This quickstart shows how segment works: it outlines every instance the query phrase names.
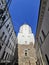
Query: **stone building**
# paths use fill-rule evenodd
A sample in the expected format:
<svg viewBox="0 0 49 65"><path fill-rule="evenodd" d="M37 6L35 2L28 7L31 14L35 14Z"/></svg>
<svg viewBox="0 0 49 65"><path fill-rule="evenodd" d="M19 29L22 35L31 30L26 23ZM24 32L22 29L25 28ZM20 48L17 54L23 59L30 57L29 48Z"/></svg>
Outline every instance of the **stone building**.
<svg viewBox="0 0 49 65"><path fill-rule="evenodd" d="M14 56L16 45L17 40L16 42L16 36L13 26L12 22L9 11L8 10L7 3L6 5L6 0L0 0L0 63L2 63L6 62L4 63L12 61Z"/></svg>
<svg viewBox="0 0 49 65"><path fill-rule="evenodd" d="M36 56L36 52L34 47L35 39L34 41L34 36L31 30L31 27L29 25L25 24L21 26L20 29L19 33L18 34L18 38L17 36L18 40L18 65L36 65L36 60L37 62Z"/></svg>
<svg viewBox="0 0 49 65"><path fill-rule="evenodd" d="M38 60L37 63L39 62L39 65L49 65L49 0L41 0L39 12L38 22L36 34L36 45L35 43L36 48L36 52Z"/></svg>
<svg viewBox="0 0 49 65"><path fill-rule="evenodd" d="M28 44L30 45L21 44L23 45L19 44L18 45L18 65L36 65L36 59L37 61L36 57L35 48L33 47L33 43Z"/></svg>

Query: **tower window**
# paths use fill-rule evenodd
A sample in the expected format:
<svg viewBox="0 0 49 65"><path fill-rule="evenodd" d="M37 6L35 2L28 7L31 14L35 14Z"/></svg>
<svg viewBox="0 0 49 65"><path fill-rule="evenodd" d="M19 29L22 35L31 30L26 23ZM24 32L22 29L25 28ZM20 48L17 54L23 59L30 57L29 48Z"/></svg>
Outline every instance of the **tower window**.
<svg viewBox="0 0 49 65"><path fill-rule="evenodd" d="M25 56L27 56L27 53L25 53Z"/></svg>
<svg viewBox="0 0 49 65"><path fill-rule="evenodd" d="M27 56L27 50L25 50L25 56Z"/></svg>
<svg viewBox="0 0 49 65"><path fill-rule="evenodd" d="M27 43L27 41L24 42Z"/></svg>

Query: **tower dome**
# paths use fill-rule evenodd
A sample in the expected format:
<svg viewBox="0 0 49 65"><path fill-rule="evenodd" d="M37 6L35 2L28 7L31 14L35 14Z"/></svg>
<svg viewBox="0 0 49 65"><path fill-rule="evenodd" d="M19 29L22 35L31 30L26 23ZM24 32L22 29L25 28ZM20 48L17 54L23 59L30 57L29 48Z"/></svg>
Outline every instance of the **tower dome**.
<svg viewBox="0 0 49 65"><path fill-rule="evenodd" d="M32 31L30 26L26 24L25 24L21 26L19 31L20 33L24 33L25 35L25 33L29 34L33 32Z"/></svg>
<svg viewBox="0 0 49 65"><path fill-rule="evenodd" d="M34 34L33 34L30 26L26 24L25 24L21 26L18 34L18 44L30 44L31 41L33 44L35 43Z"/></svg>

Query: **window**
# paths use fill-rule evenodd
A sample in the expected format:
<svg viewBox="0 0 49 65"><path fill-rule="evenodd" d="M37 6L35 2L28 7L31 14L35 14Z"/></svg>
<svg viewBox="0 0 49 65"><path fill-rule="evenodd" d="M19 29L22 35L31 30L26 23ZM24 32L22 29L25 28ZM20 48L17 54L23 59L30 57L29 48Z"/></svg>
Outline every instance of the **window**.
<svg viewBox="0 0 49 65"><path fill-rule="evenodd" d="M11 42L9 45L9 49L11 44Z"/></svg>
<svg viewBox="0 0 49 65"><path fill-rule="evenodd" d="M0 4L1 6L1 1Z"/></svg>
<svg viewBox="0 0 49 65"><path fill-rule="evenodd" d="M45 9L45 6L43 6L42 9Z"/></svg>
<svg viewBox="0 0 49 65"><path fill-rule="evenodd" d="M13 33L13 28L12 31Z"/></svg>
<svg viewBox="0 0 49 65"><path fill-rule="evenodd" d="M4 11L1 9L0 10L0 16L2 15ZM0 18L1 18L2 17L0 17Z"/></svg>
<svg viewBox="0 0 49 65"><path fill-rule="evenodd" d="M12 45L10 45L10 49L12 50ZM14 49L14 48L13 47L13 49Z"/></svg>
<svg viewBox="0 0 49 65"><path fill-rule="evenodd" d="M44 11L42 9L42 14L44 14Z"/></svg>
<svg viewBox="0 0 49 65"><path fill-rule="evenodd" d="M41 43L43 43L42 38L41 40L41 36L40 39Z"/></svg>
<svg viewBox="0 0 49 65"><path fill-rule="evenodd" d="M25 56L27 56L27 50L25 50Z"/></svg>
<svg viewBox="0 0 49 65"><path fill-rule="evenodd" d="M42 29L42 34L44 38L44 40L46 36L43 30Z"/></svg>
<svg viewBox="0 0 49 65"><path fill-rule="evenodd" d="M46 4L46 1L43 1L43 4Z"/></svg>
<svg viewBox="0 0 49 65"><path fill-rule="evenodd" d="M6 45L7 46L8 46L9 40L9 38Z"/></svg>
<svg viewBox="0 0 49 65"><path fill-rule="evenodd" d="M14 48L13 46L12 52L14 52Z"/></svg>
<svg viewBox="0 0 49 65"><path fill-rule="evenodd" d="M0 44L0 51L2 47Z"/></svg>
<svg viewBox="0 0 49 65"><path fill-rule="evenodd" d="M4 58L5 52L5 50L2 56L2 60Z"/></svg>
<svg viewBox="0 0 49 65"><path fill-rule="evenodd" d="M5 36L4 41L6 40L7 36Z"/></svg>
<svg viewBox="0 0 49 65"><path fill-rule="evenodd" d="M46 59L48 64L49 65L49 60L47 54L45 54Z"/></svg>
<svg viewBox="0 0 49 65"><path fill-rule="evenodd" d="M8 48L10 48L10 44L12 43L8 42Z"/></svg>
<svg viewBox="0 0 49 65"><path fill-rule="evenodd" d="M7 29L9 27L9 23L6 27Z"/></svg>
<svg viewBox="0 0 49 65"><path fill-rule="evenodd" d="M8 31L9 33L10 29L10 27Z"/></svg>
<svg viewBox="0 0 49 65"><path fill-rule="evenodd" d="M10 42L9 46L10 50L12 48L11 44Z"/></svg>
<svg viewBox="0 0 49 65"><path fill-rule="evenodd" d="M8 61L9 59L9 53L7 59Z"/></svg>
<svg viewBox="0 0 49 65"><path fill-rule="evenodd" d="M12 33L11 31L10 36L11 38Z"/></svg>
<svg viewBox="0 0 49 65"><path fill-rule="evenodd" d="M48 10L49 12L49 7Z"/></svg>
<svg viewBox="0 0 49 65"><path fill-rule="evenodd" d="M24 35L21 36L24 37Z"/></svg>
<svg viewBox="0 0 49 65"><path fill-rule="evenodd" d="M6 17L4 15L2 18L2 21L4 21Z"/></svg>
<svg viewBox="0 0 49 65"><path fill-rule="evenodd" d="M2 2L3 5L5 3L3 2L5 1L1 0Z"/></svg>
<svg viewBox="0 0 49 65"><path fill-rule="evenodd" d="M27 43L27 41L24 42Z"/></svg>
<svg viewBox="0 0 49 65"><path fill-rule="evenodd" d="M5 33L3 31L1 38L2 39Z"/></svg>
<svg viewBox="0 0 49 65"><path fill-rule="evenodd" d="M5 61L6 60L8 53L7 53L5 57Z"/></svg>

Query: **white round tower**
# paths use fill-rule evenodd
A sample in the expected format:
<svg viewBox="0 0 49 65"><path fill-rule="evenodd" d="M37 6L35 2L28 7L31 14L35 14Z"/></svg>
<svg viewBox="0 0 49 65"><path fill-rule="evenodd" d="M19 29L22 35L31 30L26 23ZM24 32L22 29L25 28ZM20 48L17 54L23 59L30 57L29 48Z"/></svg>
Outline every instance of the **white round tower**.
<svg viewBox="0 0 49 65"><path fill-rule="evenodd" d="M35 41L34 36L34 34L33 34L30 26L26 24L25 24L21 26L18 34L18 44L25 44L26 45L31 43L32 42L34 46Z"/></svg>

